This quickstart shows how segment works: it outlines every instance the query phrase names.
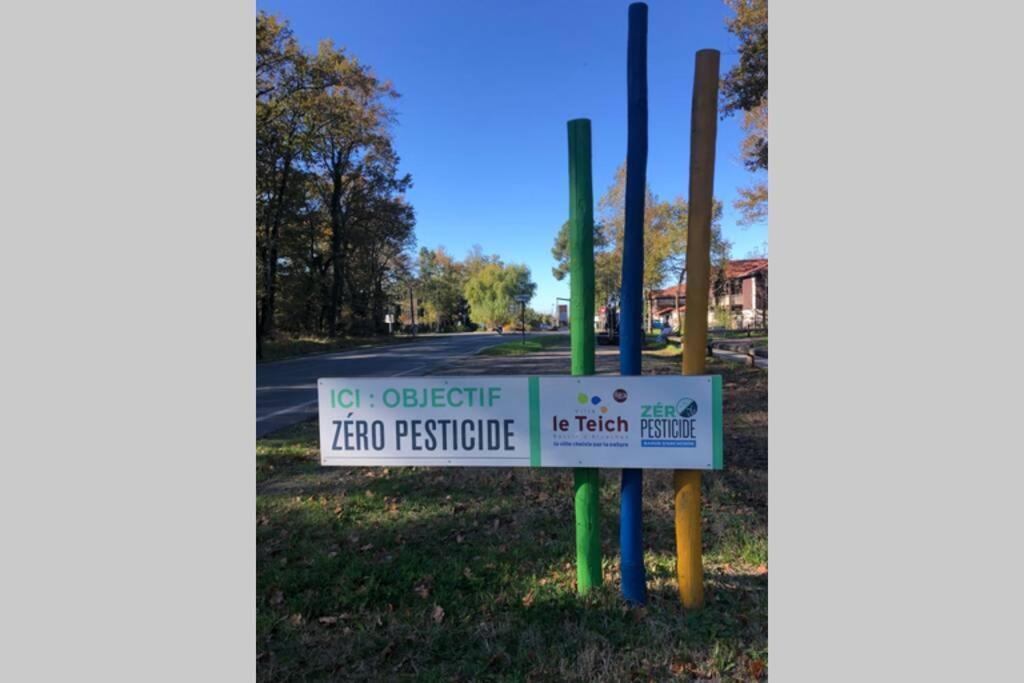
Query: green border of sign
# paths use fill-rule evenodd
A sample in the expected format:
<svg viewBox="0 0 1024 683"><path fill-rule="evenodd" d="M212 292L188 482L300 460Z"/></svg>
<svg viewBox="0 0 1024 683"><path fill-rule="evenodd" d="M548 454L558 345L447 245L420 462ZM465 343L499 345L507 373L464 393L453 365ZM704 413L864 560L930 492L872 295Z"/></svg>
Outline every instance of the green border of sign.
<svg viewBox="0 0 1024 683"><path fill-rule="evenodd" d="M528 377L529 410L530 450L530 467L541 467L540 409L539 403L540 399L539 377Z"/></svg>
<svg viewBox="0 0 1024 683"><path fill-rule="evenodd" d="M718 375L711 376L712 384L712 421L713 443L713 469L720 470L724 468L723 457L723 422L722 399L722 378Z"/></svg>

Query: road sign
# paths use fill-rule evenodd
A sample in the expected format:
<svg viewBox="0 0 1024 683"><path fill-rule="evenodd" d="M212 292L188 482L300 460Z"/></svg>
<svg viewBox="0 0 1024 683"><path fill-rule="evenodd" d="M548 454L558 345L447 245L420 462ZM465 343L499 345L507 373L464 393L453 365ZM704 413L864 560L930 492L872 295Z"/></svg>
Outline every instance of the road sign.
<svg viewBox="0 0 1024 683"><path fill-rule="evenodd" d="M522 295L517 295L513 298L518 302L521 303L527 303L532 297L529 295L521 294Z"/></svg>
<svg viewBox="0 0 1024 683"><path fill-rule="evenodd" d="M721 377L712 375L693 376L599 377L594 376L385 378L325 378L318 381L321 464L330 466L397 465L464 466L650 468L722 469Z"/></svg>

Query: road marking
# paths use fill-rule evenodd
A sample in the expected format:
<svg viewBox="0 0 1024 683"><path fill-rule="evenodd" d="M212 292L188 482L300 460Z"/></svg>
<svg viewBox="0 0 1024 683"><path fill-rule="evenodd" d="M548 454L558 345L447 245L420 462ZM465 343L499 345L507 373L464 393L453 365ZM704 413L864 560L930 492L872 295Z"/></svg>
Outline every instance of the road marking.
<svg viewBox="0 0 1024 683"><path fill-rule="evenodd" d="M303 408L314 405L318 403L318 398L310 401L265 415L255 420L258 422L280 415L292 412L295 412Z"/></svg>

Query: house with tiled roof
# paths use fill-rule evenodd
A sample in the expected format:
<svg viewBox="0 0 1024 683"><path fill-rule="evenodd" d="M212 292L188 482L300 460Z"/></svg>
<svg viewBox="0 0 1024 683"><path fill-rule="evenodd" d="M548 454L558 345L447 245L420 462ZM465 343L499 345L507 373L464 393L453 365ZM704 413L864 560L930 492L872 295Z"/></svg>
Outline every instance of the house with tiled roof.
<svg viewBox="0 0 1024 683"><path fill-rule="evenodd" d="M734 328L758 328L767 326L768 296L767 287L768 259L741 259L727 262L726 266L717 275L712 283L708 306L708 321L710 326L721 326L723 318ZM651 320L678 329L681 317L686 309L686 284L651 292L648 297L648 312Z"/></svg>

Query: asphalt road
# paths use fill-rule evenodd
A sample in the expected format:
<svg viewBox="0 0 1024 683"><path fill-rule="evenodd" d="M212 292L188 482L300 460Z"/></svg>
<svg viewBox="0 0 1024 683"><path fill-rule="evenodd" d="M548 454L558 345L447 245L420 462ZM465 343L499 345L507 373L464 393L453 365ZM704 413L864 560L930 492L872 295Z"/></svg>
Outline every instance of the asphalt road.
<svg viewBox="0 0 1024 683"><path fill-rule="evenodd" d="M322 377L364 377L413 376L422 375L457 359L472 355L485 347L519 339L521 334L465 333L460 334L426 335L424 339L407 343L310 356L257 365L257 405L256 436L260 437L282 428L302 421L316 414L317 408L316 380ZM540 336L536 334L527 334L527 338Z"/></svg>

